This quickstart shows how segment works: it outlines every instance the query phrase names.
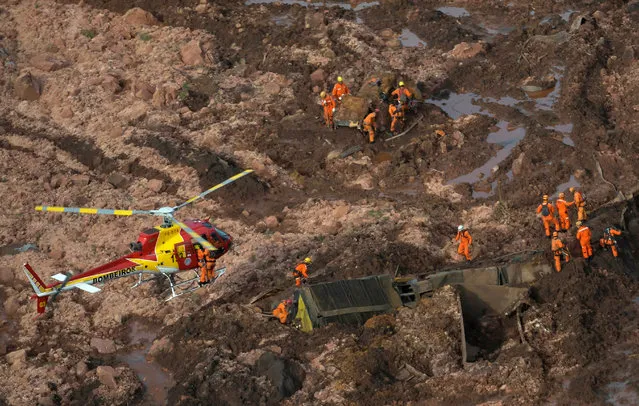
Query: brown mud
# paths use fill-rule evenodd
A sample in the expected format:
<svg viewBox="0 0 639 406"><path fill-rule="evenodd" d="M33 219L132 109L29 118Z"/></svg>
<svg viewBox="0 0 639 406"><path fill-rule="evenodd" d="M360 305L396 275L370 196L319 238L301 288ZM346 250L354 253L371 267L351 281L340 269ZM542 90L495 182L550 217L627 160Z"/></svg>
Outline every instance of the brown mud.
<svg viewBox="0 0 639 406"><path fill-rule="evenodd" d="M636 403L638 394L637 269L639 226L637 202L612 204L619 193L632 198L638 184L637 148L639 92L637 68L639 10L635 2L458 2L451 6L432 1L300 2L102 0L24 2L10 1L0 7L0 195L6 203L0 219L0 355L15 354L0 360L0 404L83 404L387 404L417 402L428 404L573 404ZM562 234L574 259L561 273L548 275L530 286L530 297L521 307L522 341L515 316L489 315L467 327L469 342L480 349L478 362L462 363L455 289L445 288L413 308L374 318L362 327L329 326L307 335L261 315L293 291L289 272L298 260L312 255L311 282L322 282L380 274L423 275L460 266L452 239L459 223L469 224L475 243L472 266L487 266L507 260L502 256L530 250L550 252L535 211L542 195L563 192L576 185L587 192L594 243L610 223L624 228L619 260L594 244L595 260L586 265L573 232ZM247 168L256 173L222 189L184 213L191 217L211 216L235 237L236 248L221 260L229 271L217 284L166 304L156 298L156 288L129 290L129 280L106 285L100 295L70 293L56 298L55 312L34 322L30 290L19 267L23 261L37 261L45 277L65 269L83 270L121 255L140 230L153 224L149 219L114 219L35 214L30 211L35 204L146 209L177 204ZM355 94L377 72L389 72L414 84L423 96L406 121L423 118L409 134L387 143L383 134L370 146L356 129L325 129L316 93L331 86L336 75L343 75ZM157 106L155 97L141 101L132 89L137 81L178 86L175 103ZM12 85L26 69L43 78L44 90L38 101L17 100ZM122 27L121 16L135 6L150 12L160 25ZM67 58L73 66L46 72L30 65L39 52ZM179 47L198 37L204 61L198 66L182 64ZM100 85L103 75L116 75L123 88L110 95ZM120 119L121 110L143 103L148 110L131 120ZM356 144L363 150L343 159L335 157ZM90 343L93 337L109 340L108 350ZM249 299L267 290L271 293L248 306ZM24 241L33 242L38 249L23 253Z"/></svg>

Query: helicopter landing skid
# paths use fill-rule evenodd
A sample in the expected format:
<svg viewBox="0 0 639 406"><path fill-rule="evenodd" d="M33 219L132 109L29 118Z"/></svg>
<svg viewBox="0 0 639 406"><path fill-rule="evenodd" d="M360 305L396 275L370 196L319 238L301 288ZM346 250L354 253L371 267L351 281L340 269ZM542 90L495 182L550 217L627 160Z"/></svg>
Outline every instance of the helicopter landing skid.
<svg viewBox="0 0 639 406"><path fill-rule="evenodd" d="M198 282L200 277L198 272L194 270L193 273L196 275L193 277L176 283L174 278L170 277L174 275L165 275L169 281L170 287L163 292L164 296L168 296L164 301L169 301L175 298L194 291L199 289L205 285L199 286ZM226 268L222 268L215 271L215 278L207 284L213 284L221 275L225 273Z"/></svg>

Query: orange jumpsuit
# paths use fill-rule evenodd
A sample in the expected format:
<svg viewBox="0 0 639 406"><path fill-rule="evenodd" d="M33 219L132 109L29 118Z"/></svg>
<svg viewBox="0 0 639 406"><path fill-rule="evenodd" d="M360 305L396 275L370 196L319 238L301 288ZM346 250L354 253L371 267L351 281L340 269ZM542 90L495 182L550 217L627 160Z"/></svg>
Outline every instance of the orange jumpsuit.
<svg viewBox="0 0 639 406"><path fill-rule="evenodd" d="M327 96L320 101L324 109L324 115L325 123L327 127L332 127L334 123L333 122L333 116L336 105L334 98L330 95L325 95Z"/></svg>
<svg viewBox="0 0 639 406"><path fill-rule="evenodd" d="M376 112L369 113L366 117L363 122L364 126L364 131L368 133L369 137L369 143L373 143L375 139L376 121L377 116Z"/></svg>
<svg viewBox="0 0 639 406"><path fill-rule="evenodd" d="M536 211L538 214L542 213L543 206L547 204L549 214L546 216L542 216L542 220L545 231L546 236L549 237L551 236L550 232L550 228L551 222L555 228L555 229L559 229L559 225L556 218L554 214L555 210L551 202L546 202L539 205Z"/></svg>
<svg viewBox="0 0 639 406"><path fill-rule="evenodd" d="M620 231L613 227L608 227L604 232L604 236L600 240L600 245L603 249L608 246L611 248L612 253L614 257L618 257L618 251L617 244L615 236L621 236L621 231Z"/></svg>
<svg viewBox="0 0 639 406"><path fill-rule="evenodd" d="M471 261L470 250L470 246L472 243L472 238L468 230L463 230L458 232L455 238L456 241L460 241L457 252L461 255L464 255L467 261Z"/></svg>
<svg viewBox="0 0 639 406"><path fill-rule="evenodd" d="M558 199L556 202L557 212L558 210L559 224L563 231L568 231L571 225L569 216L568 211L568 207L574 205L574 202L567 202L563 199Z"/></svg>
<svg viewBox="0 0 639 406"><path fill-rule="evenodd" d="M200 273L200 283L203 284L208 283L212 279L214 279L215 274L214 270L216 261L212 255L209 249L198 249L197 254L201 272Z"/></svg>
<svg viewBox="0 0 639 406"><path fill-rule="evenodd" d="M391 126L391 132L396 133L394 132L399 131L400 126L403 121L404 116L404 112L402 110L398 109L396 105L392 104L389 107L389 113L392 119Z"/></svg>
<svg viewBox="0 0 639 406"><path fill-rule="evenodd" d="M287 309L286 301L284 300L273 310L272 315L279 319L280 323L285 324L289 313Z"/></svg>
<svg viewBox="0 0 639 406"><path fill-rule="evenodd" d="M346 95L350 94L350 91L346 84L337 82L334 86L332 92L332 96L339 102L341 102L343 96Z"/></svg>
<svg viewBox="0 0 639 406"><path fill-rule="evenodd" d="M391 97L395 96L398 100L403 102L403 106L402 109L405 113L409 108L408 101L412 96L412 93L406 88L402 86L396 89L391 93Z"/></svg>
<svg viewBox="0 0 639 406"><path fill-rule="evenodd" d="M583 221L587 219L587 217L585 209L585 200L581 192L575 190L574 193L574 203L577 209L578 213L578 219L579 221Z"/></svg>
<svg viewBox="0 0 639 406"><path fill-rule="evenodd" d="M306 264L305 263L301 263L299 264L298 264L293 272L293 275L295 279L295 283L298 287L302 285L302 283L303 279L307 279L308 277L308 268Z"/></svg>
<svg viewBox="0 0 639 406"><path fill-rule="evenodd" d="M588 226L582 225L578 230L576 236L580 243L582 250L582 254L585 259L591 258L592 254L592 248L590 243L591 235L591 231Z"/></svg>
<svg viewBox="0 0 639 406"><path fill-rule="evenodd" d="M557 237L552 239L551 248L554 256L554 260L555 270L560 273L561 269L561 259L563 255L565 262L567 262L570 260L570 256L568 252L564 243Z"/></svg>

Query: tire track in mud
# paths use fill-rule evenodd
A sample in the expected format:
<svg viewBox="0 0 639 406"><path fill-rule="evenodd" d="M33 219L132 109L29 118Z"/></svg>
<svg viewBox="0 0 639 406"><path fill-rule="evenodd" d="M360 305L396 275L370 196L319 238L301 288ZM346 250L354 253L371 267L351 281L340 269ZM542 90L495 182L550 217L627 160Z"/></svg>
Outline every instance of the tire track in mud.
<svg viewBox="0 0 639 406"><path fill-rule="evenodd" d="M101 149L89 140L84 140L69 134L64 134L61 129L53 127L53 134L50 127L46 129L36 127L30 128L23 126L16 125L4 117L0 117L0 128L4 129L3 133L9 133L32 139L46 140L52 143L59 149L67 153L77 161L99 175L102 181L109 182L109 176L119 171L127 172L137 178L154 179L161 179L167 186L165 192L174 194L180 186L167 175L158 170L140 164L137 158L127 165L128 155L122 153L115 159L107 157ZM34 154L35 152L27 148L12 145L4 140L0 140L0 148ZM122 169L128 167L128 170Z"/></svg>

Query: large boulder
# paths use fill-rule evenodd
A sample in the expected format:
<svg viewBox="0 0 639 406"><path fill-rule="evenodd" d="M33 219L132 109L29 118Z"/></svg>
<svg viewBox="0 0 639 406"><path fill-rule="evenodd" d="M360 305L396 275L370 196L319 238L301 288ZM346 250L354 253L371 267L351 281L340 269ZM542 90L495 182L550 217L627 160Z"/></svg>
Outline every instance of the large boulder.
<svg viewBox="0 0 639 406"><path fill-rule="evenodd" d="M185 65L200 65L204 63L204 61L202 49L198 40L192 40L183 46L180 50L181 59Z"/></svg>
<svg viewBox="0 0 639 406"><path fill-rule="evenodd" d="M358 97L360 97L371 100L375 100L379 99L379 91L381 91L388 94L397 85L397 75L389 72L384 73L376 72L367 77L357 94ZM381 85L379 88L376 84L377 80L381 80Z"/></svg>
<svg viewBox="0 0 639 406"><path fill-rule="evenodd" d="M29 72L25 72L16 79L13 84L15 96L20 99L25 100L32 101L36 100L40 97L41 93L41 87L39 81Z"/></svg>
<svg viewBox="0 0 639 406"><path fill-rule="evenodd" d="M449 52L446 54L451 58L457 60L463 60L472 58L481 53L485 52L485 43L481 42L475 43L462 42L458 44Z"/></svg>
<svg viewBox="0 0 639 406"><path fill-rule="evenodd" d="M131 25L158 25L159 23L157 19L150 13L138 7L136 7L127 11L123 17L125 22Z"/></svg>
<svg viewBox="0 0 639 406"><path fill-rule="evenodd" d="M36 68L43 71L48 72L54 71L62 68L68 66L68 61L61 59L51 55L45 54L38 54L31 58L31 65Z"/></svg>
<svg viewBox="0 0 639 406"><path fill-rule="evenodd" d="M116 352L116 347L114 341L110 339L104 339L95 337L92 338L90 343L91 347L95 348L100 354L108 354Z"/></svg>
<svg viewBox="0 0 639 406"><path fill-rule="evenodd" d="M344 95L341 105L338 109L334 117L335 121L340 121L357 122L364 119L369 109L369 101L365 98L348 95Z"/></svg>

